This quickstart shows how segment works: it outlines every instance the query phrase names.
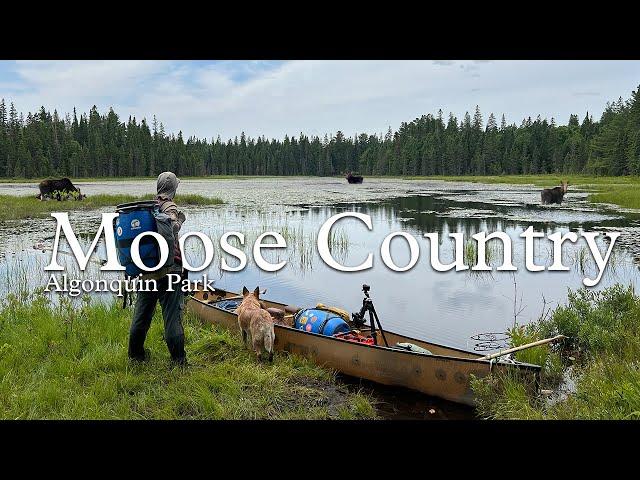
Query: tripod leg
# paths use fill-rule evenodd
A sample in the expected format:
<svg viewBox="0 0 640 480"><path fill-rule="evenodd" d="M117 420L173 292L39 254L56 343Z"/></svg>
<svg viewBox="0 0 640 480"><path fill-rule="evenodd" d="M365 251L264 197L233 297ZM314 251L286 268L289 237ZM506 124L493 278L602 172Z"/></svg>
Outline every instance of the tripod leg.
<svg viewBox="0 0 640 480"><path fill-rule="evenodd" d="M379 318L375 309L372 305L371 307L371 312L375 318L376 321L381 334L382 334L383 339L386 347L389 347L386 337L380 323Z"/></svg>
<svg viewBox="0 0 640 480"><path fill-rule="evenodd" d="M371 331L371 335L374 340L374 343L377 344L377 336L376 327L373 315L373 313L370 309L366 309L369 311L369 319Z"/></svg>

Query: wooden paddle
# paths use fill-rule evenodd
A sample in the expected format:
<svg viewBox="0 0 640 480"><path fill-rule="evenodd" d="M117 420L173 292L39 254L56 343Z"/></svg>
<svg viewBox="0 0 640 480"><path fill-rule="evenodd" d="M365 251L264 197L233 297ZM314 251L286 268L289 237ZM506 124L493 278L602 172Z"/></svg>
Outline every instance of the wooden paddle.
<svg viewBox="0 0 640 480"><path fill-rule="evenodd" d="M557 335L557 336L533 342L527 344L490 354L480 358L477 360L491 360L513 352L524 350L532 347L542 345L548 343L565 338L567 337L563 335Z"/></svg>

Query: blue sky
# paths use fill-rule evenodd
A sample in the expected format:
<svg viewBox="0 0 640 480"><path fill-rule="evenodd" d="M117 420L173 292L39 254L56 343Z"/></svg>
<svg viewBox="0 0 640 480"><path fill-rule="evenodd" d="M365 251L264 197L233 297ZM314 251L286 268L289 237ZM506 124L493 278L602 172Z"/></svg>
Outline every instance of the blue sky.
<svg viewBox="0 0 640 480"><path fill-rule="evenodd" d="M249 136L282 137L301 133L323 136L341 130L347 135L359 133L380 133L427 113L452 112L460 118L478 104L486 120L491 111L499 118L504 113L508 122L520 123L525 116L553 118L560 124L566 124L571 113L584 117L587 110L598 120L607 101L628 97L640 83L640 61L251 61L0 61L0 97L14 102L20 112L36 111L42 105L63 115L76 107L79 112L87 112L94 103L102 113L112 106L123 122L131 115L150 121L155 113L167 131L209 139L220 135L224 140L244 132Z"/></svg>

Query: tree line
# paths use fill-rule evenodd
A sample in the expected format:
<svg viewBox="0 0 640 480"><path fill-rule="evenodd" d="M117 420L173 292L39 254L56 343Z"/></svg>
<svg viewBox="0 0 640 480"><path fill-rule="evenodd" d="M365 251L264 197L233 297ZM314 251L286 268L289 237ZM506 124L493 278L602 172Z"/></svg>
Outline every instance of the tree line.
<svg viewBox="0 0 640 480"><path fill-rule="evenodd" d="M130 116L125 123L113 109L101 115L95 106L86 114L77 115L76 110L62 118L54 109L53 115L43 107L36 113L19 114L13 104L0 100L0 177L35 178L55 176L86 177L154 176L161 171L170 170L181 176L232 175L334 175L352 171L367 175L477 175L571 173L589 173L601 175L640 175L640 87L628 98L608 103L600 119L596 121L587 113L582 120L576 115L571 115L566 125L557 125L554 119L525 118L520 125L508 124L503 114L499 123L492 112L485 121L478 106L472 116L467 112L461 120L452 114L445 118L441 110L401 124L397 131L379 135L363 134L347 137L340 131L329 137L301 135L282 139L248 138L244 135L223 141L219 136L209 141L191 136L185 141L182 133L166 133L163 125L154 117L151 124Z"/></svg>

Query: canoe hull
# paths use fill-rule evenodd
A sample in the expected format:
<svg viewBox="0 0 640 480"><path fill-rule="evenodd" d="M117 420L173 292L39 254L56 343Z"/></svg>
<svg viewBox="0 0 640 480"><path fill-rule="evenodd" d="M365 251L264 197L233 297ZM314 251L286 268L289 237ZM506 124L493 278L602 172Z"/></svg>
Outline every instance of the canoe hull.
<svg viewBox="0 0 640 480"><path fill-rule="evenodd" d="M454 402L474 406L474 397L470 385L471 376L483 377L494 371L509 367L502 364L491 365L488 361L479 360L476 354L413 339L389 332L385 332L390 345L400 342L409 341L429 349L434 355L427 355L387 348L383 346L371 346L307 332L275 324L275 338L274 349L305 357L318 365L335 370L344 374L386 385L404 387ZM196 295L189 299L188 306L202 321L223 326L239 332L237 317L234 313L213 306ZM535 379L541 367L521 363L518 368ZM275 302L265 302L273 306L284 306Z"/></svg>

